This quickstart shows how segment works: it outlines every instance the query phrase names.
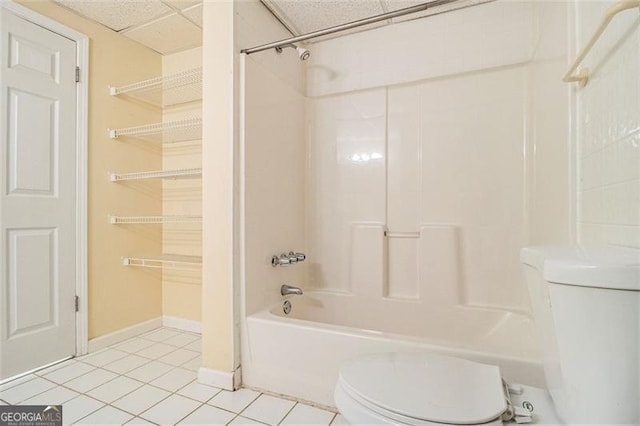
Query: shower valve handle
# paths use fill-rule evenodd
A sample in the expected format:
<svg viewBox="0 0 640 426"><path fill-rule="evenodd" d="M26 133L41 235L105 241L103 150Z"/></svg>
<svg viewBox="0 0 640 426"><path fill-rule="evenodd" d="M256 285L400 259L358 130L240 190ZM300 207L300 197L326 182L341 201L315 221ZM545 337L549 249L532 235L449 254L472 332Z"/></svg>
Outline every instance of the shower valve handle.
<svg viewBox="0 0 640 426"><path fill-rule="evenodd" d="M272 258L271 263L273 267L280 266L289 266L291 263L291 259L284 253L283 252L280 256L274 255Z"/></svg>
<svg viewBox="0 0 640 426"><path fill-rule="evenodd" d="M291 259L296 258L297 260L295 261L299 262L303 262L306 258L306 255L303 253L299 252L295 252L295 254L293 251L289 252L289 258Z"/></svg>
<svg viewBox="0 0 640 426"><path fill-rule="evenodd" d="M290 251L289 254L283 253L279 256L275 255L271 257L271 263L273 267L282 266L289 266L298 262L302 262L306 259L306 255L303 253Z"/></svg>

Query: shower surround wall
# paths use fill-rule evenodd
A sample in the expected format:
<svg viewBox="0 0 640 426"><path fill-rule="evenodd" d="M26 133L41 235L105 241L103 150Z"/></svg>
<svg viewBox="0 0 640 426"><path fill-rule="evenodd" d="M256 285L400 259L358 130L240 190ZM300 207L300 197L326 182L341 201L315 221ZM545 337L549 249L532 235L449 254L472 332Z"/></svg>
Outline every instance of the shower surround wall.
<svg viewBox="0 0 640 426"><path fill-rule="evenodd" d="M485 308L528 313L528 303L519 260L519 249L534 242L561 242L569 240L569 202L554 207L553 198L569 200L567 113L568 90L559 80L567 57L547 40L553 36L562 41L566 5L535 6L533 2L497 2L313 44L308 69L309 162L307 239L310 264L307 288L369 297L372 303L419 303L428 306L477 309L480 316ZM555 231L551 233L533 219L533 211L547 205L553 211L542 216ZM566 160L554 165L535 157L537 149ZM557 189L535 187L538 179L556 181Z"/></svg>
<svg viewBox="0 0 640 426"><path fill-rule="evenodd" d="M243 310L241 320L243 383L329 405L339 365L352 356L380 350L432 350L499 364L507 371L519 361L534 369L539 360L518 254L524 245L565 243L571 240L569 87L560 81L567 65L567 4L554 2L497 2L423 19L404 22L309 44L311 59L301 63L289 48L281 54L267 51L245 57L241 154L241 298ZM254 28L276 32L277 25L259 4L239 3L236 15L236 35L242 48L284 38L286 33L256 41ZM281 311L279 288L284 283L304 288L304 297L292 296L293 314L279 318L271 312ZM296 266L272 268L270 256L291 250L306 250L308 260ZM540 374L517 367L522 383ZM371 342L371 335L385 342Z"/></svg>
<svg viewBox="0 0 640 426"><path fill-rule="evenodd" d="M578 232L580 242L588 244L612 244L640 248L640 49L640 19L637 9L630 9L617 16L583 64L593 72L586 87L575 89L577 94L577 150L579 171L578 190ZM578 2L575 9L578 26L577 48L582 49L607 10L615 1L596 2Z"/></svg>
<svg viewBox="0 0 640 426"><path fill-rule="evenodd" d="M243 156L245 229L243 262L244 280L242 300L245 314L249 315L277 302L281 299L279 287L284 283L305 288L307 262L287 268L272 268L271 255L306 250L305 230L306 222L305 190L306 148L306 127L304 66L290 49L286 49L281 55L272 50L246 57L244 122L245 144ZM236 14L235 28L237 50L250 46L288 37L288 33L260 2L235 2Z"/></svg>

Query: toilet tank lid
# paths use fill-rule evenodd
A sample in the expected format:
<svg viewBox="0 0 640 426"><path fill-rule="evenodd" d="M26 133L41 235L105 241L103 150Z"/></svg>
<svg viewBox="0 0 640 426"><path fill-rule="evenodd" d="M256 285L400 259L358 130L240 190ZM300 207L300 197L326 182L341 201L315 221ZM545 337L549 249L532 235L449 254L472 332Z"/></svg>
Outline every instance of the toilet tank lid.
<svg viewBox="0 0 640 426"><path fill-rule="evenodd" d="M540 271L545 281L553 283L592 287L640 291L640 249L629 248L616 246L592 246L568 245L564 246L532 247L521 249L521 262L531 266Z"/></svg>

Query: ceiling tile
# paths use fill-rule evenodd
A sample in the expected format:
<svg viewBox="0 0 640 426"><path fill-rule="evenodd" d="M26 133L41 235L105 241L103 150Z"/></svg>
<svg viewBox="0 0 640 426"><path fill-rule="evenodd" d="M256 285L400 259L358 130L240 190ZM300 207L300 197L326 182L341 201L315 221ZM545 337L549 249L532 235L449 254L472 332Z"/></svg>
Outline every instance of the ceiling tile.
<svg viewBox="0 0 640 426"><path fill-rule="evenodd" d="M146 22L172 11L173 10L158 0L147 0L143 1L129 0L55 0L56 2L112 29L118 31Z"/></svg>
<svg viewBox="0 0 640 426"><path fill-rule="evenodd" d="M393 19L393 22L400 22L438 14L454 10L461 9L471 6L475 6L481 4L496 1L494 0L466 0L429 8L422 12L418 12L399 17ZM391 11L413 6L424 3L424 1L418 0L381 0L386 8Z"/></svg>
<svg viewBox="0 0 640 426"><path fill-rule="evenodd" d="M269 7L275 7L277 15L286 17L288 21L295 28L302 33L307 33L383 13L385 13L379 1L345 0L267 0Z"/></svg>
<svg viewBox="0 0 640 426"><path fill-rule="evenodd" d="M381 0L386 11L389 12L425 3L425 0Z"/></svg>
<svg viewBox="0 0 640 426"><path fill-rule="evenodd" d="M162 0L166 3L178 9L183 10L197 4L202 4L202 0Z"/></svg>
<svg viewBox="0 0 640 426"><path fill-rule="evenodd" d="M202 20L203 22L202 13L203 8L201 3L197 5L181 11L183 15L184 15L201 28L202 28Z"/></svg>
<svg viewBox="0 0 640 426"><path fill-rule="evenodd" d="M201 45L202 35L201 29L184 17L176 13L162 18L131 30L123 33L126 36L145 45L162 54L167 54L199 46Z"/></svg>

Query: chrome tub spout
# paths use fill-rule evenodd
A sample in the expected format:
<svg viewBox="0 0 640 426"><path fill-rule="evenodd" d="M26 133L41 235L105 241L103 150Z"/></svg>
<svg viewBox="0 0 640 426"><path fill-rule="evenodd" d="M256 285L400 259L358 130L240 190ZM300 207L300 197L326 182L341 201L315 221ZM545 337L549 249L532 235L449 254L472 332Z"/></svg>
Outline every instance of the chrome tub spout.
<svg viewBox="0 0 640 426"><path fill-rule="evenodd" d="M303 293L302 289L292 286L285 284L284 283L281 287L281 294L282 296L291 295L302 295Z"/></svg>

